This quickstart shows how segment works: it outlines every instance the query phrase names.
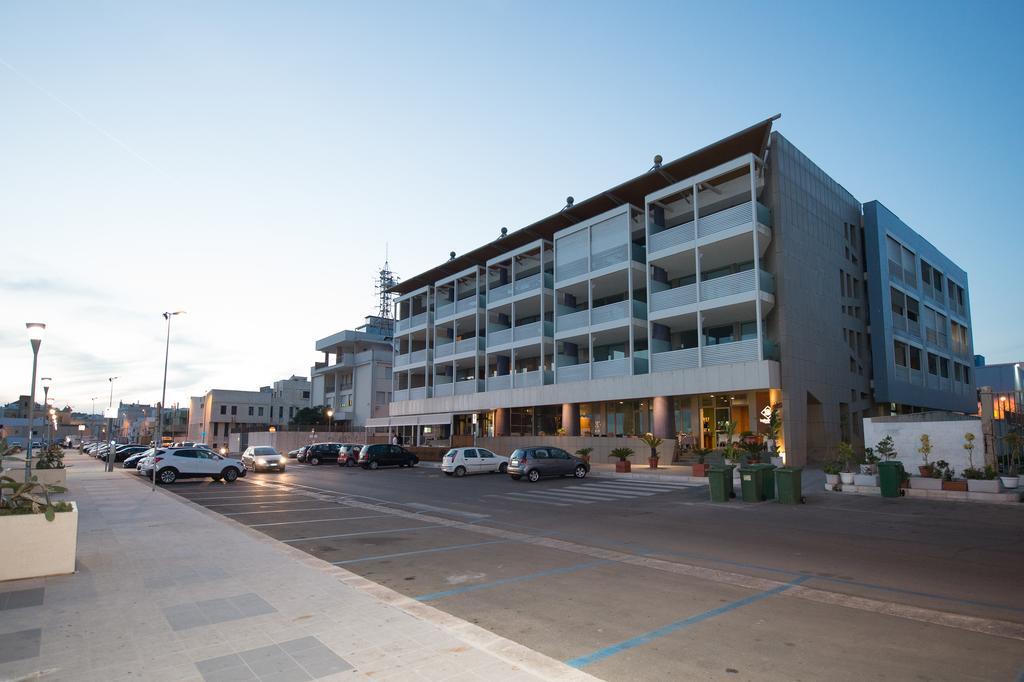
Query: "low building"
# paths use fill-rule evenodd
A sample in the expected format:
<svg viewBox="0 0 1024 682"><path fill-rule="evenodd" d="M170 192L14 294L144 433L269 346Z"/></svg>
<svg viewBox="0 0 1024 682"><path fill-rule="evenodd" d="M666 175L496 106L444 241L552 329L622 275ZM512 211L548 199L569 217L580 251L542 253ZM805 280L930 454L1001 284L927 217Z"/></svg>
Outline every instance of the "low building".
<svg viewBox="0 0 1024 682"><path fill-rule="evenodd" d="M1001 363L989 365L985 364L983 356L976 356L982 364L975 366L975 381L980 391L984 387L991 388L992 409L992 417L997 420L1008 420L1020 422L1024 416L1024 362ZM981 401L979 397L979 410L981 410Z"/></svg>
<svg viewBox="0 0 1024 682"><path fill-rule="evenodd" d="M227 447L232 433L247 432L286 426L299 410L310 406L311 386L308 379L293 374L290 378L277 381L271 386L265 386L256 391L221 389L212 389L203 396L190 398L187 436L188 440L207 443L216 448Z"/></svg>
<svg viewBox="0 0 1024 682"><path fill-rule="evenodd" d="M392 368L393 352L391 319L368 316L366 324L355 329L342 331L316 341L315 349L323 354L323 361L318 361L311 369L313 406L323 406L333 410L331 431L351 432L364 430L368 419L386 417L392 394Z"/></svg>

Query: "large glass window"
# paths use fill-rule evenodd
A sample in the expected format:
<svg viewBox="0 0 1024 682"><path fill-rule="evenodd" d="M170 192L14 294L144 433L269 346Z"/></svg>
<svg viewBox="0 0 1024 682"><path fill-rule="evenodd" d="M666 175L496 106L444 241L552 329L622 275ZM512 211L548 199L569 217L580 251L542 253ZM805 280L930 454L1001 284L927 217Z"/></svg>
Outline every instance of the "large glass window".
<svg viewBox="0 0 1024 682"><path fill-rule="evenodd" d="M895 364L898 366L907 367L907 362L906 356L907 352L907 346L903 342L896 340L894 343L894 352Z"/></svg>
<svg viewBox="0 0 1024 682"><path fill-rule="evenodd" d="M732 325L727 325L723 326L705 328L705 345L716 345L724 343L728 343L733 341L733 329Z"/></svg>
<svg viewBox="0 0 1024 682"><path fill-rule="evenodd" d="M628 255L628 236L626 218L624 214L601 222L591 227L591 269L598 269L625 260Z"/></svg>
<svg viewBox="0 0 1024 682"><path fill-rule="evenodd" d="M588 233L586 229L581 229L580 231L558 238L555 244L555 255L556 269L561 270L566 266L577 264L581 259L585 262L588 251ZM562 279L586 272L585 266L577 272L578 266L569 268L565 273L559 272L559 278Z"/></svg>
<svg viewBox="0 0 1024 682"><path fill-rule="evenodd" d="M909 364L911 369L917 371L921 371L921 350L912 346L908 346L909 358Z"/></svg>

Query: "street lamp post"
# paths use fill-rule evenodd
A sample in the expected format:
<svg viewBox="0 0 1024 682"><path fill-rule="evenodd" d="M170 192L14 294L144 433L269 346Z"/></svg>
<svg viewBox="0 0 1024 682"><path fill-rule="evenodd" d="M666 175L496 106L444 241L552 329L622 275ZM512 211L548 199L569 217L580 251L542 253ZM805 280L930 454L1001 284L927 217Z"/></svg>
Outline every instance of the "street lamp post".
<svg viewBox="0 0 1024 682"><path fill-rule="evenodd" d="M50 377L40 377L40 383L42 383L44 391L44 409L47 410L47 446L48 448L52 440L50 429L50 415L52 415L52 410L49 403L48 394L50 386L49 383L53 379Z"/></svg>
<svg viewBox="0 0 1024 682"><path fill-rule="evenodd" d="M166 389L169 355L169 345L170 327L171 317L184 313L183 309L172 312L165 312L162 314L166 322L165 362L163 378L163 384L161 401L158 407L158 412L156 438L154 440L154 455L157 449L162 444L163 432L163 408L166 398ZM151 490L155 490L156 470L156 463L154 462L151 481Z"/></svg>
<svg viewBox="0 0 1024 682"><path fill-rule="evenodd" d="M114 442L117 439L114 437L112 409L113 382L120 377L110 377L108 380L110 384L110 397L108 403L108 416L107 437L108 443L107 456L105 470L109 472L114 472L114 467L115 451Z"/></svg>
<svg viewBox="0 0 1024 682"><path fill-rule="evenodd" d="M43 323L26 323L26 327L33 353L32 379L28 415L27 453L25 463L25 483L31 479L32 439L36 383L38 352L47 326Z"/></svg>

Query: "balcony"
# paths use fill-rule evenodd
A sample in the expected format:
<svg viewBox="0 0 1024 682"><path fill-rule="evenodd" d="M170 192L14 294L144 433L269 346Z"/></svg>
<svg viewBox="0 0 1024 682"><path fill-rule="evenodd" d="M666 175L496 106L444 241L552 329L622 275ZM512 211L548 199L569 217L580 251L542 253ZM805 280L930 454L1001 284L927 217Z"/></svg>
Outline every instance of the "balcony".
<svg viewBox="0 0 1024 682"><path fill-rule="evenodd" d="M650 237L648 241L648 252L652 253L689 243L695 241L696 235L694 220L686 223L654 233Z"/></svg>
<svg viewBox="0 0 1024 682"><path fill-rule="evenodd" d="M700 217L696 220L658 231L653 229L648 241L648 255L664 250L673 249L693 242L698 238L709 237L746 224L751 223L751 201L736 206ZM757 207L758 222L767 226L771 226L771 217L770 210L758 202ZM654 224L653 228L660 227Z"/></svg>
<svg viewBox="0 0 1024 682"><path fill-rule="evenodd" d="M650 360L652 372L665 372L698 367L699 365L699 348L688 348L656 353L652 353Z"/></svg>
<svg viewBox="0 0 1024 682"><path fill-rule="evenodd" d="M472 379L455 381L455 395L467 395L482 391L484 382L482 380Z"/></svg>
<svg viewBox="0 0 1024 682"><path fill-rule="evenodd" d="M434 359L437 360L454 354L456 349L456 342L448 342L446 343L436 345L434 351Z"/></svg>
<svg viewBox="0 0 1024 682"><path fill-rule="evenodd" d="M753 292L755 287L755 270L748 270L705 281L700 283L700 301L707 301L734 295ZM760 289L768 293L773 293L775 289L774 275L761 270L760 275Z"/></svg>
<svg viewBox="0 0 1024 682"><path fill-rule="evenodd" d="M394 367L396 368L408 365L420 364L425 362L430 358L428 349L422 349L413 352L394 356Z"/></svg>
<svg viewBox="0 0 1024 682"><path fill-rule="evenodd" d="M404 332L420 326L426 323L428 316L427 312L423 312L411 317L397 320L395 324L395 328L396 332Z"/></svg>
<svg viewBox="0 0 1024 682"><path fill-rule="evenodd" d="M539 290L543 281L546 287L551 287L551 276L547 274L542 277L542 273L534 273L536 274L514 281L514 292L516 295L532 291Z"/></svg>
<svg viewBox="0 0 1024 682"><path fill-rule="evenodd" d="M433 390L433 397L445 397L454 395L454 383L450 381L438 383L436 378Z"/></svg>
<svg viewBox="0 0 1024 682"><path fill-rule="evenodd" d="M551 372L546 372L542 370L532 370L534 371L518 372L513 375L513 386L517 388L526 387L534 387L543 385L546 383L551 383Z"/></svg>
<svg viewBox="0 0 1024 682"><path fill-rule="evenodd" d="M556 266L557 274L557 281L560 282L574 278L587 273L589 268L588 258L585 256L567 263Z"/></svg>
<svg viewBox="0 0 1024 682"><path fill-rule="evenodd" d="M630 301L626 300L597 307L591 310L591 326L619 320L626 320L630 313Z"/></svg>
<svg viewBox="0 0 1024 682"><path fill-rule="evenodd" d="M453 302L438 303L435 308L435 320L454 315L456 306Z"/></svg>
<svg viewBox="0 0 1024 682"><path fill-rule="evenodd" d="M510 374L503 375L489 376L486 380L486 390L490 391L508 389L512 387L512 375Z"/></svg>
<svg viewBox="0 0 1024 682"><path fill-rule="evenodd" d="M630 244L624 243L597 253L591 255L590 271L595 271L625 262L629 259L630 253Z"/></svg>
<svg viewBox="0 0 1024 682"><path fill-rule="evenodd" d="M556 330L560 333L582 328L588 326L589 322L589 310L584 309L572 313L556 316Z"/></svg>
<svg viewBox="0 0 1024 682"><path fill-rule="evenodd" d="M697 303L697 286L695 283L673 288L663 290L652 293L650 298L651 302L650 307L652 313L659 311L687 305L692 305ZM652 290L658 282L652 282Z"/></svg>
<svg viewBox="0 0 1024 682"><path fill-rule="evenodd" d="M557 367L556 372L556 383L564 383L582 381L590 380L590 370L591 368L589 363L582 363L580 364Z"/></svg>
<svg viewBox="0 0 1024 682"><path fill-rule="evenodd" d="M409 388L409 398L407 399L413 400L420 399L424 399L429 397L429 390L427 387Z"/></svg>
<svg viewBox="0 0 1024 682"><path fill-rule="evenodd" d="M455 303L456 313L463 313L477 310L484 307L483 296L475 296L475 295L459 300Z"/></svg>
<svg viewBox="0 0 1024 682"><path fill-rule="evenodd" d="M485 338L478 336L460 340L456 342L454 353L459 354L481 350L484 350L485 346Z"/></svg>
<svg viewBox="0 0 1024 682"><path fill-rule="evenodd" d="M513 337L514 341L536 340L543 336L551 336L552 332L551 323L538 321L531 323L517 326L513 328Z"/></svg>
<svg viewBox="0 0 1024 682"><path fill-rule="evenodd" d="M730 342L702 347L703 366L723 365L741 362L754 361L758 359L758 342L756 338L747 340Z"/></svg>
<svg viewBox="0 0 1024 682"><path fill-rule="evenodd" d="M513 293L513 284L511 283L501 285L492 288L488 291L487 298L488 305L492 305L501 300L511 297Z"/></svg>
<svg viewBox="0 0 1024 682"><path fill-rule="evenodd" d="M511 327L499 330L489 332L487 339L487 347L495 347L511 343L513 339L513 331Z"/></svg>
<svg viewBox="0 0 1024 682"><path fill-rule="evenodd" d="M401 389L399 390L395 390L392 395L392 401L395 402L400 401L404 401L409 399L409 389Z"/></svg>
<svg viewBox="0 0 1024 682"><path fill-rule="evenodd" d="M630 358L625 357L607 360L594 362L592 366L592 377L596 379L614 377L626 376L630 374Z"/></svg>

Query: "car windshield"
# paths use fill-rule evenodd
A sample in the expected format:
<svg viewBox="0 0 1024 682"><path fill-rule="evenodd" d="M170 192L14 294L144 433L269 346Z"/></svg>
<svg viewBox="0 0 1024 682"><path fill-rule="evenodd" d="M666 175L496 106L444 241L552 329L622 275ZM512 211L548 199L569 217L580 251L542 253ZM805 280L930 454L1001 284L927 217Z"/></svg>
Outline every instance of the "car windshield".
<svg viewBox="0 0 1024 682"><path fill-rule="evenodd" d="M276 450L272 447L258 447L254 449L254 454L264 456L272 456L278 454Z"/></svg>
<svg viewBox="0 0 1024 682"><path fill-rule="evenodd" d="M525 450L520 449L516 449L511 456L512 459L521 459L525 458L525 454L526 454Z"/></svg>
<svg viewBox="0 0 1024 682"><path fill-rule="evenodd" d="M457 455L458 453L457 449L450 449L445 455L445 457L453 457Z"/></svg>

